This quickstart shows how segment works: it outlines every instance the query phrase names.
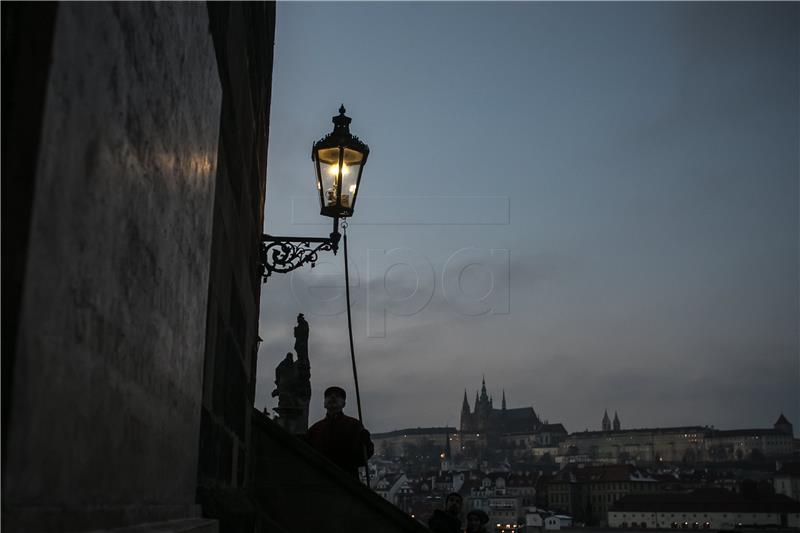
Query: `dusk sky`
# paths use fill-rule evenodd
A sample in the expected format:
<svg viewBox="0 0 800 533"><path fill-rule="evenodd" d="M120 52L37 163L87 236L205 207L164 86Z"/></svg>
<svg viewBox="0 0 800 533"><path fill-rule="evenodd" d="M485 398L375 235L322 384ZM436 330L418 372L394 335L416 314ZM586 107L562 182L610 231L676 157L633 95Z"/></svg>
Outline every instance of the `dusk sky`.
<svg viewBox="0 0 800 533"><path fill-rule="evenodd" d="M532 406L541 417L575 431L598 429L605 409L618 412L623 428L706 424L721 428L771 427L782 411L800 431L799 252L800 5L793 3L277 3L277 15L264 232L276 235L327 236L331 220L320 216L310 156L311 144L332 129L331 118L343 102L352 120L351 131L371 146L359 197L348 231L353 289L353 324L365 426L373 432L420 426L457 425L465 387L471 404L483 375L498 407L504 389L510 407ZM348 389L347 414L356 415L343 289L343 255L325 254L317 268L273 275L262 291L256 407L274 407L274 367L292 347L296 313L304 312L311 328L312 422L322 416L322 390L333 383Z"/></svg>

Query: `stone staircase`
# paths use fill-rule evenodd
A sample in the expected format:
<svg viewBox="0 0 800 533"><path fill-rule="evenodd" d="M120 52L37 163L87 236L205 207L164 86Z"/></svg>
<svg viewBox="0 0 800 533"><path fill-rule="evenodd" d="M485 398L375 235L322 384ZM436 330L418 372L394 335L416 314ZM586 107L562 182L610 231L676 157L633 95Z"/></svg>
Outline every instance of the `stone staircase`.
<svg viewBox="0 0 800 533"><path fill-rule="evenodd" d="M328 533L404 532L431 533L427 528L347 474L300 439L286 432L264 414L254 409L252 416L252 477L251 494L261 510L283 531L292 533L317 531Z"/></svg>

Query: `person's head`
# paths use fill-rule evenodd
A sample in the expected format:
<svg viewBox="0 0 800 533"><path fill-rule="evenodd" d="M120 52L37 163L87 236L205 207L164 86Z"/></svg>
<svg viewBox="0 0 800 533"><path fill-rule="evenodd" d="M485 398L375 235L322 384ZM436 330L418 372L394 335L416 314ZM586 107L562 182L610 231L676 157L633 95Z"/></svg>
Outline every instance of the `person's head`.
<svg viewBox="0 0 800 533"><path fill-rule="evenodd" d="M290 352L286 354L285 360L291 362L293 358L293 353Z"/></svg>
<svg viewBox="0 0 800 533"><path fill-rule="evenodd" d="M346 392L341 388L337 386L330 386L324 392L324 407L329 415L339 413L342 411L346 403Z"/></svg>
<svg viewBox="0 0 800 533"><path fill-rule="evenodd" d="M488 515L481 510L477 509L470 511L467 515L467 526L466 531L469 533L475 533L485 531L485 528L483 528L488 522Z"/></svg>
<svg viewBox="0 0 800 533"><path fill-rule="evenodd" d="M449 494L446 498L445 503L445 511L453 515L459 515L461 512L463 501L463 497L459 494L454 492Z"/></svg>

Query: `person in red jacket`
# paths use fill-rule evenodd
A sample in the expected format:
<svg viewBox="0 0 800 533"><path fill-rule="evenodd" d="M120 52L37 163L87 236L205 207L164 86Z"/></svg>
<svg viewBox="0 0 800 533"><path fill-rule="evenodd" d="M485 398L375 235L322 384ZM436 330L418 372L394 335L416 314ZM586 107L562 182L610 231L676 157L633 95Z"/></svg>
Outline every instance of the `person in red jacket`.
<svg viewBox="0 0 800 533"><path fill-rule="evenodd" d="M327 413L325 417L310 427L307 433L307 441L318 451L348 473L358 478L358 467L367 465L367 460L374 454L374 446L370 438L370 434L357 419L345 415L342 411L346 403L346 392L338 386L333 386L326 389L324 393L324 406Z"/></svg>

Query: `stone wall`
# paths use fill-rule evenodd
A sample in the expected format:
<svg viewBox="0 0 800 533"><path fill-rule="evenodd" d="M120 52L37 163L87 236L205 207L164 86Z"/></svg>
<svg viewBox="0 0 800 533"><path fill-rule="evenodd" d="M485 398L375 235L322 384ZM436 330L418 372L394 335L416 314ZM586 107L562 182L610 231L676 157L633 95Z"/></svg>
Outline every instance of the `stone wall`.
<svg viewBox="0 0 800 533"><path fill-rule="evenodd" d="M211 243L222 92L205 3L62 3L57 9L35 180L24 285L21 296L13 384L4 466L3 524L11 530L89 530L196 515L195 497Z"/></svg>
<svg viewBox="0 0 800 533"><path fill-rule="evenodd" d="M209 3L210 26L215 45L223 94L213 225L210 274L208 285L207 323L198 481L201 488L241 488L247 485L250 423L250 412L254 403L260 291L261 285L257 270L258 251L262 232L265 191L275 16L275 3Z"/></svg>

